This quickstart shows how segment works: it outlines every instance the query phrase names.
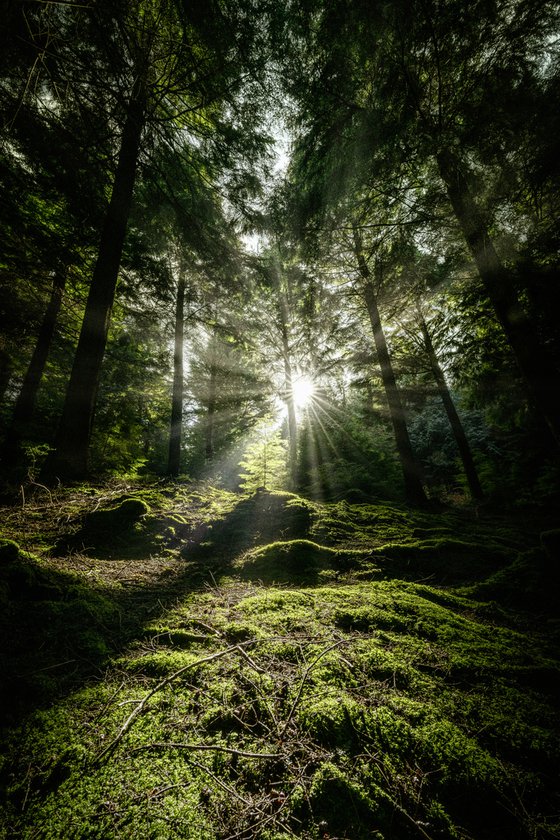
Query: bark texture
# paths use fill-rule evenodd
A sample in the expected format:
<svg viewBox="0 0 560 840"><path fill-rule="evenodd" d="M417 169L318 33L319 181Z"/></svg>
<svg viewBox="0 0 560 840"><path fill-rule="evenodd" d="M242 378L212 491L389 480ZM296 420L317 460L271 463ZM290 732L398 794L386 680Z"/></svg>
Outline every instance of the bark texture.
<svg viewBox="0 0 560 840"><path fill-rule="evenodd" d="M297 463L298 441L297 420L293 388L293 372L291 358L288 312L288 304L284 292L279 288L279 302L282 351L285 379L285 400L287 409L289 446L289 469L290 489L294 489L297 482Z"/></svg>
<svg viewBox="0 0 560 840"><path fill-rule="evenodd" d="M215 453L214 438L217 397L216 389L217 387L217 335L214 331L211 341L210 363L207 402L207 409L205 419L205 458L207 462L212 461Z"/></svg>

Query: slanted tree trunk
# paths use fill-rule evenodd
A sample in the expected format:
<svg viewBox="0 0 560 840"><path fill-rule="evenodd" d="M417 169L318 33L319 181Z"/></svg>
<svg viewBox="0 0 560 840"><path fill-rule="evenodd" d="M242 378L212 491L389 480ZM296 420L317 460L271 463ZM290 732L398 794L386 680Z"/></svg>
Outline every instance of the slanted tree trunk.
<svg viewBox="0 0 560 840"><path fill-rule="evenodd" d="M355 252L361 277L364 282L364 297L372 329L383 384L388 404L398 454L403 474L405 495L408 502L416 506L423 506L428 503L422 484L419 465L414 456L406 424L404 412L382 324L369 268L363 254L363 249L359 231L355 226L353 230Z"/></svg>
<svg viewBox="0 0 560 840"><path fill-rule="evenodd" d="M4 464L13 463L17 457L20 441L33 415L38 391L45 368L61 305L67 276L67 265L55 272L50 299L44 314L37 338L36 344L19 393L14 408L10 425L5 439L3 457Z"/></svg>
<svg viewBox="0 0 560 840"><path fill-rule="evenodd" d="M184 303L186 282L184 274L181 268L178 283L176 303L175 324L174 355L174 370L172 400L169 444L168 465L167 473L171 476L177 477L180 472L183 401L184 375L183 364L184 340Z"/></svg>
<svg viewBox="0 0 560 840"><path fill-rule="evenodd" d="M97 261L94 270L62 415L55 443L55 450L46 460L42 474L43 480L84 478L88 468L88 450L102 364L131 204L142 131L145 122L146 90L143 70L135 80L123 131L111 197L104 221Z"/></svg>
<svg viewBox="0 0 560 840"><path fill-rule="evenodd" d="M472 499L481 500L484 496L473 458L470 446L460 418L454 404L441 367L435 351L427 325L424 318L420 315L420 324L426 352L428 356L430 367L449 421L460 454Z"/></svg>
<svg viewBox="0 0 560 840"><path fill-rule="evenodd" d="M525 381L531 401L548 426L556 443L560 448L560 401L558 397L559 373L545 349L539 344L534 326L521 305L511 278L500 261L489 234L486 222L473 197L467 176L458 158L452 150L444 149L436 155L439 171L455 214L498 320L506 335Z"/></svg>

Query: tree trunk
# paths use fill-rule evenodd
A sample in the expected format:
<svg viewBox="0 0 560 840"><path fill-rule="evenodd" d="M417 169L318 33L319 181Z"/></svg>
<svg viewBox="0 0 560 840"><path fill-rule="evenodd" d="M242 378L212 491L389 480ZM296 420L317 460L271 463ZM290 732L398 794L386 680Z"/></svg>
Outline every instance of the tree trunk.
<svg viewBox="0 0 560 840"><path fill-rule="evenodd" d="M531 400L551 431L556 444L560 448L560 402L557 398L559 373L546 351L538 342L534 326L521 305L511 279L501 262L488 232L487 224L472 195L467 177L457 156L450 149L444 149L436 155L439 170L455 214L497 317L506 335L526 383Z"/></svg>
<svg viewBox="0 0 560 840"><path fill-rule="evenodd" d="M205 458L207 462L212 462L215 453L214 440L215 418L217 398L216 390L217 382L217 332L215 328L211 338L210 353L210 361L207 404L207 409L205 421Z"/></svg>
<svg viewBox="0 0 560 840"><path fill-rule="evenodd" d="M408 502L416 506L426 506L427 499L422 485L419 466L414 456L407 428L402 404L379 313L376 294L372 282L370 271L363 254L362 242L358 229L353 229L355 252L360 273L364 282L364 297L372 329L382 379L388 404L397 449L403 474L405 495Z"/></svg>
<svg viewBox="0 0 560 840"><path fill-rule="evenodd" d="M12 368L12 363L10 355L0 346L0 400L3 401L11 378Z"/></svg>
<svg viewBox="0 0 560 840"><path fill-rule="evenodd" d="M64 266L55 273L50 299L39 330L36 344L19 393L15 404L10 426L7 433L4 445L4 463L13 463L17 456L20 441L33 416L37 395L46 364L62 301L68 268Z"/></svg>
<svg viewBox="0 0 560 840"><path fill-rule="evenodd" d="M63 480L83 478L87 473L89 442L101 371L123 247L131 205L141 136L145 118L146 96L145 84L141 73L135 81L122 136L113 188L102 231L98 257L92 278L64 407L55 443L55 450L45 463L42 475L44 481L58 478Z"/></svg>
<svg viewBox="0 0 560 840"><path fill-rule="evenodd" d="M458 448L472 498L476 500L483 500L483 492L474 462L470 446L461 421L454 404L441 367L435 351L427 325L422 315L420 325L424 340L424 344L429 360L430 366Z"/></svg>
<svg viewBox="0 0 560 840"><path fill-rule="evenodd" d="M180 471L183 400L184 375L183 366L184 334L184 303L186 280L181 268L178 282L176 306L174 352L174 371L169 445L168 464L167 474L175 477L179 475Z"/></svg>
<svg viewBox="0 0 560 840"><path fill-rule="evenodd" d="M282 351L285 377L285 387L288 422L289 452L289 469L290 489L295 489L297 482L297 451L298 447L297 436L297 421L293 389L293 374L291 361L288 319L288 305L283 291L278 289L281 324Z"/></svg>

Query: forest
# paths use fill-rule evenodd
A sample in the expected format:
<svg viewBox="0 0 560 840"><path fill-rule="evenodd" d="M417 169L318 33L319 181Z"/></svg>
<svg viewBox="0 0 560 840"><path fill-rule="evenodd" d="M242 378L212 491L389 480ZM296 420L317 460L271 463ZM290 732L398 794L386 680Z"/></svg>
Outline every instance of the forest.
<svg viewBox="0 0 560 840"><path fill-rule="evenodd" d="M2 0L0 21L0 837L9 840L291 840L543 840L560 837L560 251L560 6L549 0Z"/></svg>

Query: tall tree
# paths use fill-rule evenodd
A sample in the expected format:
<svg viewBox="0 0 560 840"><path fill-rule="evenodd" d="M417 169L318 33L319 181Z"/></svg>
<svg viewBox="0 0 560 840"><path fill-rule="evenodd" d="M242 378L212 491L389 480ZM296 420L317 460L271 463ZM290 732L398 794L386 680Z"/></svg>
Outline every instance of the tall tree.
<svg viewBox="0 0 560 840"><path fill-rule="evenodd" d="M102 228L99 250L54 451L44 466L44 477L76 477L86 474L88 465L88 448L102 364L141 149L143 136L173 144L184 144L190 132L210 146L216 164L225 136L231 140L222 157L231 160L239 139L233 136L231 126L239 111L237 105L242 69L247 64L241 51L248 45L246 36L241 44L223 9L213 7L211 15L200 17L195 9L180 9L163 0L150 4L137 0L113 12L103 9L105 16L100 23L101 34L99 55L118 86L123 77L129 82L122 109L122 128L118 142L117 162L111 189L111 196ZM170 128L171 134L161 135L161 126ZM227 10L231 16L237 7L229 6Z"/></svg>
<svg viewBox="0 0 560 840"><path fill-rule="evenodd" d="M422 338L423 348L427 356L431 371L433 376L457 445L472 498L480 501L484 496L469 442L462 423L454 403L434 346L428 325L422 312L418 311L418 317Z"/></svg>
<svg viewBox="0 0 560 840"><path fill-rule="evenodd" d="M40 383L44 372L60 309L65 286L68 267L63 265L54 274L51 294L39 331L36 344L19 393L15 403L11 421L4 442L4 462L8 459L12 460L16 456L20 439L32 418L35 406Z"/></svg>
<svg viewBox="0 0 560 840"><path fill-rule="evenodd" d="M359 228L353 225L354 252L363 285L363 294L369 317L390 415L395 437L396 446L401 464L406 498L412 505L426 505L427 499L422 484L419 466L415 458L409 436L403 407L381 320L377 299L375 283L365 256L363 244Z"/></svg>
<svg viewBox="0 0 560 840"><path fill-rule="evenodd" d="M514 196L496 192L502 203L488 201L488 183L495 185L502 174L498 169L503 136L512 137L510 115L516 98L525 103L525 119L551 121L546 107L538 115L522 91L528 80L538 89L557 71L558 64L552 59L559 16L557 3L544 2L535 7L520 0L508 0L502 4L471 3L467 8L456 0L382 4L355 1L327 3L318 0L301 7L289 4L286 15L293 50L286 42L285 76L291 81L290 90L300 105L295 179L301 183L300 193L307 218L314 217L319 224L326 205L335 206L343 195L369 185L388 195L400 189L401 201L408 203L415 193L431 189L437 174L496 314L527 384L528 395L560 443L560 415L555 394L559 373L527 312L515 282L515 271L499 253L493 232L499 224L499 213ZM485 178L475 176L484 167Z"/></svg>
<svg viewBox="0 0 560 840"><path fill-rule="evenodd" d="M184 270L180 265L177 287L175 318L175 328L173 366L173 385L167 473L172 476L178 476L180 472L183 407L184 373L184 308L186 281Z"/></svg>

